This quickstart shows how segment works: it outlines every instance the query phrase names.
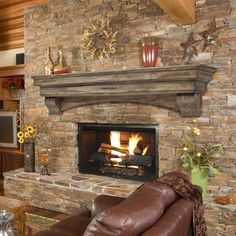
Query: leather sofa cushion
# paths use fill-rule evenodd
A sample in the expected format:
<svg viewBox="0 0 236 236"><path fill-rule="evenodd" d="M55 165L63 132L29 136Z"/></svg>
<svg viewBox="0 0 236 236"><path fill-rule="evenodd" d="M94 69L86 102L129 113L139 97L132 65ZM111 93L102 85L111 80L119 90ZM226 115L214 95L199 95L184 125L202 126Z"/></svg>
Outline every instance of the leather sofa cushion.
<svg viewBox="0 0 236 236"><path fill-rule="evenodd" d="M92 218L96 216L98 214L102 212L106 209L116 205L120 203L126 199L122 197L111 196L107 195L101 195L96 197L92 205L91 212L91 216Z"/></svg>
<svg viewBox="0 0 236 236"><path fill-rule="evenodd" d="M192 224L193 202L190 201L182 198L180 198L166 210L165 214L150 228L141 234L141 236L150 236L159 235L178 236L176 235L187 236L192 235Z"/></svg>
<svg viewBox="0 0 236 236"><path fill-rule="evenodd" d="M95 216L91 222L86 229L84 236L125 236L130 235L128 236L138 235L146 229L152 226L162 215L166 208L176 200L178 196L171 188L163 184L154 181L143 185L136 190L126 199L117 205L107 209L101 213Z"/></svg>

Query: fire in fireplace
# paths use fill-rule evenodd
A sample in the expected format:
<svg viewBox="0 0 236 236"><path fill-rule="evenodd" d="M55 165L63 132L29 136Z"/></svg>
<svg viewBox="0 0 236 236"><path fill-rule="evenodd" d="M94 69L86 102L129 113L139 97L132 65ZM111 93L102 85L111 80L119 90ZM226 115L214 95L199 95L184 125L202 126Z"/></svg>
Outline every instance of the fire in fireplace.
<svg viewBox="0 0 236 236"><path fill-rule="evenodd" d="M103 124L96 124L80 123L79 126L78 140L79 152L79 169L80 173L86 173L98 175L102 175L120 178L142 181L149 181L158 177L159 162L158 159L158 126L154 125L125 125Z"/></svg>

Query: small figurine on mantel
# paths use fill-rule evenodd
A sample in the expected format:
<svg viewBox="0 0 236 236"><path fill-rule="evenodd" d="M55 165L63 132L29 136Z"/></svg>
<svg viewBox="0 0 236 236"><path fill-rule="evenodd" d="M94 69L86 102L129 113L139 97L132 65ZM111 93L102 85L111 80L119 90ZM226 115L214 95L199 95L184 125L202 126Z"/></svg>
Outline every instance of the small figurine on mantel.
<svg viewBox="0 0 236 236"><path fill-rule="evenodd" d="M58 51L59 56L58 59L58 63L54 68L53 73L56 74L68 73L70 72L70 68L65 66L64 67L63 59L63 55L61 50Z"/></svg>
<svg viewBox="0 0 236 236"><path fill-rule="evenodd" d="M45 64L45 74L47 75L51 75L53 72L53 67L54 67L51 57L51 48L49 47L47 47L47 50Z"/></svg>

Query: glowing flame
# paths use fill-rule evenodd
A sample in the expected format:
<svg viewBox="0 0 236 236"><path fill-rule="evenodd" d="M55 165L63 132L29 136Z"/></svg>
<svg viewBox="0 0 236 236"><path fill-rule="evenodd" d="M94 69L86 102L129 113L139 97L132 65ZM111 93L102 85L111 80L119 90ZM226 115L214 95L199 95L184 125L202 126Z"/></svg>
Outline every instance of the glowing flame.
<svg viewBox="0 0 236 236"><path fill-rule="evenodd" d="M142 155L145 155L147 152L149 146L146 146L143 150Z"/></svg>
<svg viewBox="0 0 236 236"><path fill-rule="evenodd" d="M142 137L137 134L131 134L131 136L129 138L129 145L127 146L121 146L120 137L121 135L119 131L111 131L110 134L110 140L111 146L121 149L126 150L128 150L129 154L130 155L134 155L135 150L140 140L141 142L142 138ZM112 149L111 154L121 157L127 155L125 154L120 152ZM111 158L110 160L117 162L121 162L122 160L122 158ZM141 155L145 155L147 153L148 147L147 145L143 150Z"/></svg>
<svg viewBox="0 0 236 236"><path fill-rule="evenodd" d="M120 141L120 132L116 131L111 131L110 134L110 141L112 146L118 148L122 147L121 146ZM118 156L121 156L121 153L117 151L112 150L112 152L111 153Z"/></svg>
<svg viewBox="0 0 236 236"><path fill-rule="evenodd" d="M134 155L134 151L138 143L142 138L142 137L137 134L135 136L133 133L129 139L129 153L130 155Z"/></svg>

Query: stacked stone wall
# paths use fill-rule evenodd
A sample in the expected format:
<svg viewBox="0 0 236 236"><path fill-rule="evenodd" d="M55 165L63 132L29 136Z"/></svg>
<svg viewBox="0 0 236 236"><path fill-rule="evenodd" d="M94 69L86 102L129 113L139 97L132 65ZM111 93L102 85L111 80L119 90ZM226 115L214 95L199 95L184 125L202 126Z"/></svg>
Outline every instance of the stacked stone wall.
<svg viewBox="0 0 236 236"><path fill-rule="evenodd" d="M173 65L184 64L183 49L179 44L186 41L191 30L197 39L201 39L199 33L208 29L211 18L215 16L217 27L222 27L219 32L219 37L221 44L214 53L205 59L200 58L200 62L218 68L214 78L208 85L207 93L203 96L201 117L196 117L197 122L201 129L201 141L221 143L225 146L225 153L219 164L220 174L213 179L210 179L209 192L214 194L235 188L236 166L236 70L236 4L235 0L220 1L216 0L196 0L197 16L196 23L192 25L178 26L158 7L154 0L133 0L128 1L110 0L93 0L89 1L77 0L67 0L63 1L53 0L50 4L30 9L25 16L25 44L26 66L26 85L25 116L29 117L34 122L41 118L46 120L43 128L38 135L36 151L49 145L53 151L53 161L51 167L55 171L63 173L76 173L78 169L77 130L78 132L77 122L110 123L118 123L157 124L160 128L159 143L160 175L176 168L176 160L179 155L172 141L174 135L181 137L185 128L192 124L192 118L184 118L170 110L148 106L129 104L104 104L73 109L65 112L61 115L49 115L38 87L33 86L32 75L44 74L44 64L47 46L51 46L53 60L57 61L57 51L61 49L64 55L65 63L77 72L94 71L119 70L140 67L138 40L147 35L158 36L160 40L160 46L159 55L164 65ZM80 37L84 29L102 18L108 18L113 29L118 31L117 47L117 53L104 62L86 57L80 47ZM202 52L202 42L197 47L198 53ZM214 220L218 222L220 217L217 213ZM199 63L198 60L190 63ZM228 228L224 225L224 231ZM231 232L232 227L228 227Z"/></svg>

